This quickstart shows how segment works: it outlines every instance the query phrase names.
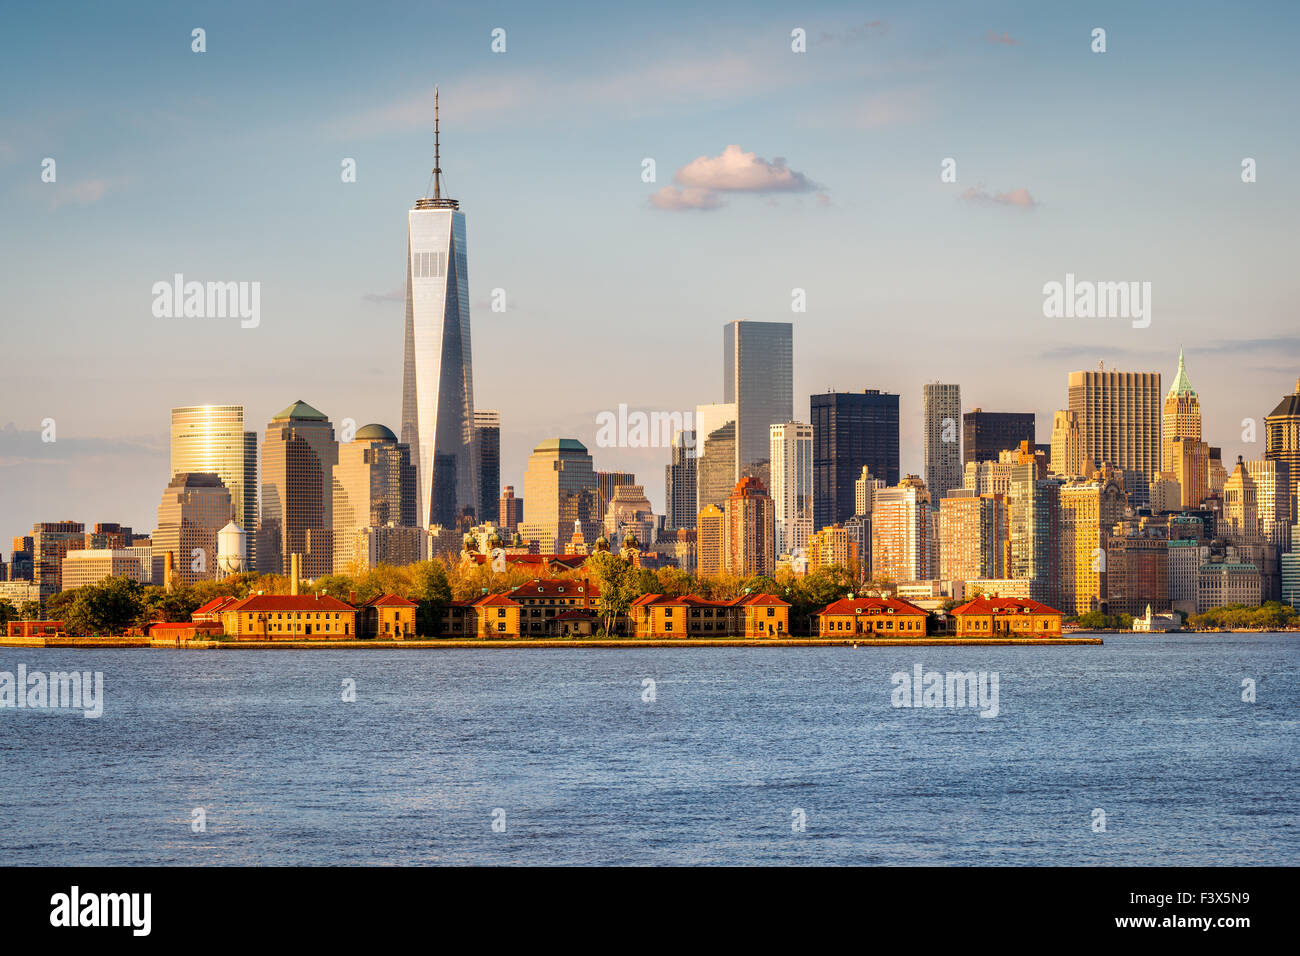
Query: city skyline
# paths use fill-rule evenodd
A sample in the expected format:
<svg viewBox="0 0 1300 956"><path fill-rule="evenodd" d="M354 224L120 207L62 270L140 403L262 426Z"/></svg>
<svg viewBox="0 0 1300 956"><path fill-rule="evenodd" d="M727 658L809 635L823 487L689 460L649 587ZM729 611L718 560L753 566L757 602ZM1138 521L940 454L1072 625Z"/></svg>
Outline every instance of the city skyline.
<svg viewBox="0 0 1300 956"><path fill-rule="evenodd" d="M440 79L457 158L454 194L475 206L476 265L469 299L487 325L479 344L481 404L501 411L501 484L521 487L528 451L547 437L575 437L591 449L598 468L634 471L659 512L665 449L600 449L595 415L616 406L683 411L716 399L716 328L738 319L795 323L795 420L805 394L873 388L900 395L901 471L922 474L920 383L937 379L962 385L963 409L1034 410L1042 445L1069 372L1106 367L1174 375L1173 358L1182 344L1202 401L1205 442L1223 449L1223 461L1263 459L1263 418L1293 387L1296 354L1283 216L1296 187L1279 175L1292 133L1268 121L1291 108L1294 92L1267 80L1284 69L1285 44L1269 35L1236 45L1232 22L1207 35L1188 23L1115 6L1094 11L1110 28L1113 48L1102 58L1086 51L1087 25L1050 11L997 15L963 9L941 20L888 4L872 29L846 4L802 22L811 42L802 61L790 52L791 14L770 5L739 27L710 14L689 37L650 29L639 53L616 42L588 68L555 63L558 28L522 11L509 15L510 52L493 56L486 23L461 13L439 21L450 41L433 77L415 39L390 38L391 56L370 82L328 103L305 100L317 68L290 55L283 114L253 106L266 34L288 29L279 12L242 11L237 30L213 14L207 53L191 53L187 25L154 22L139 40L122 40L146 64L164 57L178 81L162 94L129 72L104 91L87 82L106 61L90 40L56 34L77 67L6 111L0 168L13 216L1 236L13 317L3 323L5 400L0 419L0 521L10 534L45 520L112 520L147 528L167 473L167 408L239 403L253 431L299 396L339 421L401 426L393 354L402 337L395 217L427 181L433 81ZM1062 110L1100 99L1118 131L1135 108L1118 94L1140 74L1156 96L1200 97L1202 112L1166 121L1161 156L1145 157L1102 134L1091 147L1124 156L1123 173L1099 173L1064 150L1073 135L1018 86L1050 61ZM1153 281L1155 319L1147 329L1109 320L1045 320L1041 286L1069 274ZM262 281L262 324L150 317L148 288L178 272L205 281ZM669 209L651 202L660 191L722 175L735 155L783 188L715 188L719 209ZM672 375L593 377L590 359L633 333ZM13 13L13 69L29 68L54 42L56 22L47 12ZM793 238L806 251L796 269L761 250L742 265L728 250L752 237ZM1190 56L1215 60L1214 75L1175 86L1146 67ZM91 250L84 283L66 283L46 250L71 241ZM131 138L84 116L114 94L138 110ZM561 111L532 89L541 62L587 110ZM598 91L617 78L623 99L638 76L647 84L643 107L621 118ZM542 123L549 137L577 137L592 149L561 164L535 139ZM983 96L1018 104L994 135L973 119ZM563 223L528 212L541 181L567 204ZM641 266L668 247L679 285L670 295ZM279 138L250 162L252 137L288 115L293 144ZM1016 377L998 374L1008 342L1032 359ZM548 375L537 381L510 372L510 345ZM1210 115L1230 146L1206 148L1198 128ZM564 268L580 260L594 281L577 296ZM1220 223L1214 245L1191 238L1195 222ZM1243 156L1260 158L1260 181L1240 182ZM885 92L844 101L848 78ZM138 212L147 180L164 219ZM225 108L249 109L232 144ZM590 10L594 30L620 23L617 12ZM40 158L58 159L58 181L40 182ZM940 162L957 158L957 183L940 182ZM806 106L832 89L840 112ZM75 388L41 388L50 367ZM355 159L357 182L339 182L340 162ZM657 159L657 182L641 181L643 157ZM793 288L807 291L807 312L791 313ZM1244 418L1257 421L1257 442L1240 441ZM913 331L922 322L938 333L916 348ZM153 376L108 375L137 366L155 368ZM761 75L768 69L783 88L770 96ZM505 290L506 311L491 311L495 289ZM1100 250L1137 225L1135 239ZM1146 61L1127 54L1138 34ZM999 260L971 250L992 243ZM41 442L49 418L58 440Z"/></svg>

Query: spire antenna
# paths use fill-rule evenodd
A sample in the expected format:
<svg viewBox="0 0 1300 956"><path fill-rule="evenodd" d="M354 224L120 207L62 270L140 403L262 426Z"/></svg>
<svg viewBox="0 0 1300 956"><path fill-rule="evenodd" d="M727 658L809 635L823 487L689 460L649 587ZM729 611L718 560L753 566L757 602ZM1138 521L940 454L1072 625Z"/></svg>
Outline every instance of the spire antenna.
<svg viewBox="0 0 1300 956"><path fill-rule="evenodd" d="M435 84L435 121L434 125L435 143L435 151L434 166L432 171L433 189L433 194L431 198L423 198L416 201L416 209L442 208L459 209L459 204L456 200L441 197L440 134L440 119L439 88Z"/></svg>

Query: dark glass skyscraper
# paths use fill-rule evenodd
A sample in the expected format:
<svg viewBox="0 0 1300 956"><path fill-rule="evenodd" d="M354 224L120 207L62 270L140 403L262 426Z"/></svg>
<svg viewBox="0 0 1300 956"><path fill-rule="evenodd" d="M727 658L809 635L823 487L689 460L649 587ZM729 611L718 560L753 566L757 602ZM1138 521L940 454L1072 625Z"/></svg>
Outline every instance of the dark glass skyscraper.
<svg viewBox="0 0 1300 956"><path fill-rule="evenodd" d="M814 531L852 517L855 512L855 484L865 464L874 476L893 486L899 481L899 395L868 388L861 392L813 394L810 401L810 419L813 431Z"/></svg>
<svg viewBox="0 0 1300 956"><path fill-rule="evenodd" d="M479 501L476 511L476 517L479 522L496 521L498 517L500 485L500 415L497 410L475 410L474 416L478 462Z"/></svg>
<svg viewBox="0 0 1300 956"><path fill-rule="evenodd" d="M998 461L999 451L1018 448L1022 440L1035 441L1035 413L986 412L978 408L963 415L963 463L987 461Z"/></svg>
<svg viewBox="0 0 1300 956"><path fill-rule="evenodd" d="M770 459L769 426L793 420L792 323L737 320L724 326L723 387L723 403L736 403L736 435L739 471L741 475L757 473L755 466Z"/></svg>

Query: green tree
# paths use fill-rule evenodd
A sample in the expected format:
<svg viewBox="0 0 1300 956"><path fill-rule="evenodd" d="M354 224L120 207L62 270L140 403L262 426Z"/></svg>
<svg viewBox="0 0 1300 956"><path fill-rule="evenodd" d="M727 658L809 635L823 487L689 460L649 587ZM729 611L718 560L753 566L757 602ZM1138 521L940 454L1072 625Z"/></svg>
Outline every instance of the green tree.
<svg viewBox="0 0 1300 956"><path fill-rule="evenodd" d="M623 559L606 552L600 552L588 558L583 568L598 587L600 592L597 609L602 619L603 632L610 635L616 623L622 620L630 611L631 602L641 594L638 590L639 570Z"/></svg>
<svg viewBox="0 0 1300 956"><path fill-rule="evenodd" d="M19 612L9 599L0 599L0 629L4 629L7 633L7 626L10 621L18 619Z"/></svg>
<svg viewBox="0 0 1300 956"><path fill-rule="evenodd" d="M22 603L19 608L19 620L38 620L42 619L42 607L39 601L28 601Z"/></svg>
<svg viewBox="0 0 1300 956"><path fill-rule="evenodd" d="M105 578L96 584L77 589L74 598L63 616L68 633L78 635L119 635L137 622L145 606L144 591L142 584L124 575Z"/></svg>

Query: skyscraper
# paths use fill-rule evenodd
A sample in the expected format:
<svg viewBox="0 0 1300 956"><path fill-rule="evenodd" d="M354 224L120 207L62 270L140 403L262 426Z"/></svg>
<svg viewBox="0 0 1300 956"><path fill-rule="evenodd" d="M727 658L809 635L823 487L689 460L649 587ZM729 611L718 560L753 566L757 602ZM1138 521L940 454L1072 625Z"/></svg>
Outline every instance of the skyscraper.
<svg viewBox="0 0 1300 956"><path fill-rule="evenodd" d="M738 467L737 448L736 403L714 403L697 407L695 420L696 456L697 504L700 510L710 503L722 508L740 476Z"/></svg>
<svg viewBox="0 0 1300 956"><path fill-rule="evenodd" d="M747 475L738 482L727 500L725 514L725 530L726 546L724 559L726 571L740 578L773 574L775 558L775 531L773 501L759 478Z"/></svg>
<svg viewBox="0 0 1300 956"><path fill-rule="evenodd" d="M480 523L493 520L497 513L500 488L500 411L476 409L474 415L476 446L478 458L477 477L479 488L479 502L476 509L476 517Z"/></svg>
<svg viewBox="0 0 1300 956"><path fill-rule="evenodd" d="M960 386L955 384L928 383L923 385L924 459L924 479L931 498L932 508L938 510L941 500L949 490L962 487L962 464L960 442Z"/></svg>
<svg viewBox="0 0 1300 956"><path fill-rule="evenodd" d="M811 425L793 422L770 425L770 460L771 494L775 510L775 551L776 555L791 554L806 547L813 531L812 452L813 434Z"/></svg>
<svg viewBox="0 0 1300 956"><path fill-rule="evenodd" d="M846 520L855 513L855 484L861 476L863 465L869 466L872 476L892 485L899 481L899 395L866 388L863 392L813 394L810 399L810 417L814 438L814 527L819 529Z"/></svg>
<svg viewBox="0 0 1300 956"><path fill-rule="evenodd" d="M1161 419L1162 414L1161 375L1157 372L1137 373L1099 370L1070 372L1068 379L1068 408L1079 416L1084 460L1099 466L1108 464L1123 471L1124 489L1135 506L1148 504L1149 499L1148 484L1162 466Z"/></svg>
<svg viewBox="0 0 1300 956"><path fill-rule="evenodd" d="M561 546L573 535L576 523L586 541L594 541L600 533L601 520L593 461L585 446L578 439L554 438L539 443L529 458L524 484L527 512L522 524L522 539L537 541L539 553L558 553Z"/></svg>
<svg viewBox="0 0 1300 956"><path fill-rule="evenodd" d="M366 529L403 528L415 533L406 537L416 541L423 530L416 526L415 472L407 446L398 442L393 432L383 425L371 424L358 429L352 442L339 446L338 461L333 467L333 565L335 573L348 573L354 561L359 568L369 566L369 547L363 536ZM401 536L389 533L375 536L378 560L390 564L403 563L397 554L385 554L382 546Z"/></svg>
<svg viewBox="0 0 1300 956"><path fill-rule="evenodd" d="M1126 506L1125 495L1117 480L1103 472L1096 480L1074 480L1066 483L1059 488L1059 515L1060 607L1067 612L1082 614L1100 608L1108 593L1106 557L1109 536L1116 523L1123 518Z"/></svg>
<svg viewBox="0 0 1300 956"><path fill-rule="evenodd" d="M267 426L262 449L262 520L258 552L259 568L263 573L286 574L290 567L290 554L302 554L302 574L311 579L332 572L333 469L338 460L338 449L333 427L327 416L302 401L297 401L278 413Z"/></svg>
<svg viewBox="0 0 1300 956"><path fill-rule="evenodd" d="M435 157L432 198L420 198L409 212L401 439L410 449L417 473L417 520L422 528L434 524L453 528L463 510L479 508L475 439L465 219L456 200L442 197L437 95L435 88Z"/></svg>
<svg viewBox="0 0 1300 956"><path fill-rule="evenodd" d="M257 433L245 430L244 409L239 405L201 405L172 408L171 415L170 473L216 473L230 493L234 508L234 520L247 534L250 566L256 567L256 533L259 526Z"/></svg>
<svg viewBox="0 0 1300 956"><path fill-rule="evenodd" d="M1068 477L1081 476L1083 469L1082 440L1078 415L1068 410L1056 410L1054 414L1051 440L1050 469L1052 473Z"/></svg>
<svg viewBox="0 0 1300 956"><path fill-rule="evenodd" d="M871 568L873 577L900 583L930 579L934 576L931 565L933 525L928 491L919 476L909 475L896 485L874 491L871 522L872 546Z"/></svg>
<svg viewBox="0 0 1300 956"><path fill-rule="evenodd" d="M1032 599L1056 607L1060 600L1060 551L1057 540L1060 530L1060 490L1063 480L1057 477L1043 477L1038 462L1031 459L1011 465L1008 485L1009 509L1009 578L1029 581L1029 595Z"/></svg>
<svg viewBox="0 0 1300 956"><path fill-rule="evenodd" d="M1022 441L1035 441L1035 413L997 412L987 412L978 407L963 415L963 463L990 461L997 461L1000 453L1005 450L1017 448Z"/></svg>
<svg viewBox="0 0 1300 956"><path fill-rule="evenodd" d="M165 556L170 551L173 555L173 570L180 584L187 585L202 580L215 580L218 575L218 534L230 520L235 507L230 492L218 475L210 473L177 473L162 494L158 510L158 526L152 536L153 580L165 585L170 584L164 578Z"/></svg>
<svg viewBox="0 0 1300 956"><path fill-rule="evenodd" d="M695 447L695 432L678 430L672 438L670 463L665 468L666 514L665 526L672 529L689 529L695 527L697 509L697 481Z"/></svg>
<svg viewBox="0 0 1300 956"><path fill-rule="evenodd" d="M1289 482L1288 498L1291 520L1300 523L1300 507L1297 503L1297 490L1300 485L1300 381L1298 379L1295 392L1283 399L1265 419L1266 443L1265 459L1287 463Z"/></svg>
<svg viewBox="0 0 1300 956"><path fill-rule="evenodd" d="M793 420L793 385L792 324L784 322L758 322L739 320L724 325L723 370L723 403L734 403L736 407L737 455L740 476L755 474L765 481L760 470L769 453L769 425Z"/></svg>
<svg viewBox="0 0 1300 956"><path fill-rule="evenodd" d="M1009 501L1003 494L976 495L968 491L963 494L954 494L942 499L940 513L940 568L937 576L944 580L1006 579L1009 554Z"/></svg>
<svg viewBox="0 0 1300 956"><path fill-rule="evenodd" d="M1173 457L1173 441L1178 438L1193 441L1200 441L1202 437L1201 422L1201 411L1197 394L1191 387L1185 367L1183 353L1180 349L1176 378L1164 400L1162 415L1162 471L1175 472Z"/></svg>

